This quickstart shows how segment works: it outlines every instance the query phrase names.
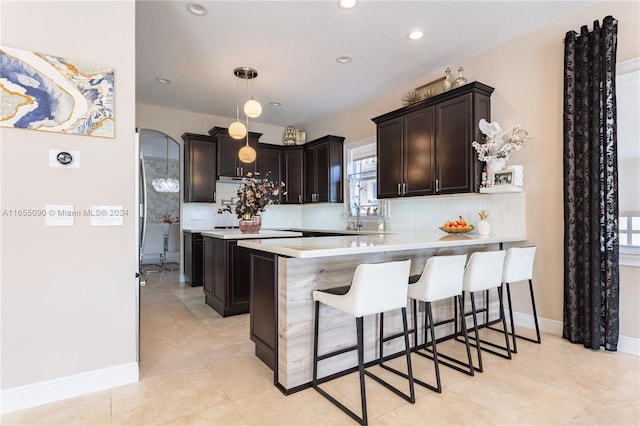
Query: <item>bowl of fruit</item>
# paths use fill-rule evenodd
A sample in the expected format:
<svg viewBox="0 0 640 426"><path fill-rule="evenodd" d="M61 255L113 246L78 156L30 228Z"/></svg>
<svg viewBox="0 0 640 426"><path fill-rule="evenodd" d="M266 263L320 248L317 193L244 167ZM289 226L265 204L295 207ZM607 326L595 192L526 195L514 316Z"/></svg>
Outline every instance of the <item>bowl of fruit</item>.
<svg viewBox="0 0 640 426"><path fill-rule="evenodd" d="M459 216L459 219L454 221L449 221L445 222L443 226L438 228L447 233L467 233L474 230L474 226L467 223L465 219L461 216Z"/></svg>

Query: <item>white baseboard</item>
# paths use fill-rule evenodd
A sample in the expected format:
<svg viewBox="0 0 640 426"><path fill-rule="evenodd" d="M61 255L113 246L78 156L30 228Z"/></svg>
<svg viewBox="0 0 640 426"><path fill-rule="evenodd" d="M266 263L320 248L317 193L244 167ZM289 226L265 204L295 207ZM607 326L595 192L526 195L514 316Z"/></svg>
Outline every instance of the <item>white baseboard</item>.
<svg viewBox="0 0 640 426"><path fill-rule="evenodd" d="M640 356L640 339L626 336L619 336L617 351L637 356ZM540 331L543 332L555 335L562 336L563 326L561 321L550 320L538 317ZM535 323L532 315L525 314L514 312L514 322L516 326L520 326L532 329L535 329Z"/></svg>
<svg viewBox="0 0 640 426"><path fill-rule="evenodd" d="M126 364L87 372L13 388L1 390L0 414L4 414L83 395L123 385L139 381L138 363L134 362Z"/></svg>

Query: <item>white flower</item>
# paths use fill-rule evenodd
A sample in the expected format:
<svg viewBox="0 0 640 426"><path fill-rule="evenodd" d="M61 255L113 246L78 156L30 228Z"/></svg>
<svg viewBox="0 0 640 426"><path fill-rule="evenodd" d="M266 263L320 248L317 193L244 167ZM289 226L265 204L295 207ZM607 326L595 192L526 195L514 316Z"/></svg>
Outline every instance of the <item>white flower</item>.
<svg viewBox="0 0 640 426"><path fill-rule="evenodd" d="M479 161L488 161L497 158L509 159L512 153L521 149L529 137L528 133L518 124L511 127L504 132L497 122L488 123L485 119L481 119L479 123L479 128L484 135L484 142L480 143L476 141L472 141L472 146L477 150Z"/></svg>

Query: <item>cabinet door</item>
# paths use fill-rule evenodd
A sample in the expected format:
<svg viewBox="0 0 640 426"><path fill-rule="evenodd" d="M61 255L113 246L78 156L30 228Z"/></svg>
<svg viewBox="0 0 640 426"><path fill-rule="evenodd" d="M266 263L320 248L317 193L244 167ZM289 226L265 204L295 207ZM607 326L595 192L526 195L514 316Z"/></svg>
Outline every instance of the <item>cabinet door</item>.
<svg viewBox="0 0 640 426"><path fill-rule="evenodd" d="M206 240L213 240L213 257L206 257L205 264L210 263L213 265L214 271L214 275L212 301L210 304L217 312L222 314L224 313L224 309L227 305L226 300L226 292L228 275L227 272L227 265L228 265L225 247L225 241L221 239L205 237L205 251L206 249Z"/></svg>
<svg viewBox="0 0 640 426"><path fill-rule="evenodd" d="M217 142L217 170L218 176L235 177L241 177L246 176L247 172L256 172L256 162L248 163L241 162L238 157L238 151L247 144L247 139L238 140L231 138L228 134L228 130L224 128L214 127L209 132ZM258 147L258 141L261 134L249 131L248 144L257 151Z"/></svg>
<svg viewBox="0 0 640 426"><path fill-rule="evenodd" d="M193 276L191 286L198 286L202 285L203 281L203 238L201 234L194 234L193 238L192 255L192 270Z"/></svg>
<svg viewBox="0 0 640 426"><path fill-rule="evenodd" d="M302 171L303 157L303 153L301 148L298 149L288 150L283 151L282 156L282 175L281 180L285 182L286 186L285 188L286 194L282 198L282 203L287 204L302 204L303 186L303 175Z"/></svg>
<svg viewBox="0 0 640 426"><path fill-rule="evenodd" d="M232 269L232 273L229 278L228 289L228 308L231 313L249 312L250 284L250 257L251 249L237 246L237 241L227 242L227 250L230 255L229 264Z"/></svg>
<svg viewBox="0 0 640 426"><path fill-rule="evenodd" d="M193 135L190 136L186 135L182 137L185 141L184 158L184 202L215 202L216 178L216 143L210 138L206 136L199 138Z"/></svg>
<svg viewBox="0 0 640 426"><path fill-rule="evenodd" d="M472 181L473 166L472 161L472 149L471 144L474 132L472 126L472 93L440 103L436 105L436 130L437 175L439 180L439 193L460 193L473 192Z"/></svg>
<svg viewBox="0 0 640 426"><path fill-rule="evenodd" d="M323 143L314 148L315 152L315 176L316 184L315 182L316 202L329 202L330 174L329 151L329 143Z"/></svg>
<svg viewBox="0 0 640 426"><path fill-rule="evenodd" d="M214 252L214 239L206 236L203 240L203 254L205 261L203 271L203 290L208 304L213 297L215 275Z"/></svg>
<svg viewBox="0 0 640 426"><path fill-rule="evenodd" d="M218 147L217 152L218 156L217 160L218 176L236 177L241 175L239 171L238 147L242 142L225 135L219 135L217 138Z"/></svg>
<svg viewBox="0 0 640 426"><path fill-rule="evenodd" d="M306 203L315 202L316 186L316 149L308 149L304 151L304 202Z"/></svg>
<svg viewBox="0 0 640 426"><path fill-rule="evenodd" d="M270 146L267 144L259 144L256 163L256 172L259 173L261 178L264 178L268 176L271 181L275 181L277 182L281 180L281 149L277 146Z"/></svg>
<svg viewBox="0 0 640 426"><path fill-rule="evenodd" d="M377 199L399 197L399 190L398 185L404 182L403 163L403 142L401 118L396 118L377 125L377 159L378 163L377 174Z"/></svg>
<svg viewBox="0 0 640 426"><path fill-rule="evenodd" d="M434 106L404 116L404 147L403 160L406 186L404 196L410 196L429 195L435 193L435 172L434 168L436 151L435 149L434 114Z"/></svg>

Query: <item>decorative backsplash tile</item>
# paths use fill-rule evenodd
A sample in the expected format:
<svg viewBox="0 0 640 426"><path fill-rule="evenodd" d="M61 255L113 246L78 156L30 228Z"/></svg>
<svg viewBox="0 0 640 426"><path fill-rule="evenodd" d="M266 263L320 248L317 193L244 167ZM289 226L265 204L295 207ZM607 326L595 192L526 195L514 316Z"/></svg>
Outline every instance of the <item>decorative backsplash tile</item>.
<svg viewBox="0 0 640 426"><path fill-rule="evenodd" d="M179 201L180 193L161 193L156 191L153 187L152 182L154 178L167 178L167 165L166 158L145 157L144 160L145 165L147 197L147 217L149 223L162 223L162 216L165 215L179 216ZM168 163L169 169L169 178L179 179L179 165L177 160L170 159Z"/></svg>

